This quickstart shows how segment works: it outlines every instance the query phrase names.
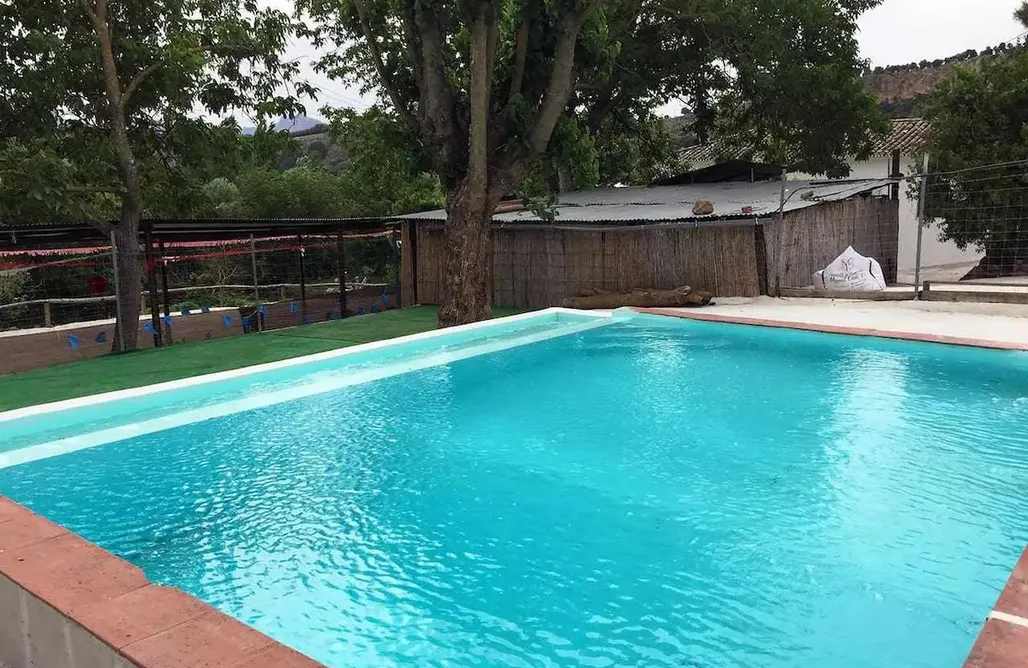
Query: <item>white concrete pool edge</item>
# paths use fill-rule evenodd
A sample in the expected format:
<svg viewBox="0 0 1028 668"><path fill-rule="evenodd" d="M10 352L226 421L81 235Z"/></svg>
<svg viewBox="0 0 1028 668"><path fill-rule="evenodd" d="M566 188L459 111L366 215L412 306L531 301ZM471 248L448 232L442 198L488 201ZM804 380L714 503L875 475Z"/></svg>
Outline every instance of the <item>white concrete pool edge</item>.
<svg viewBox="0 0 1028 668"><path fill-rule="evenodd" d="M391 377L444 365L458 361L574 334L606 326L615 322L611 317L598 317L594 321L556 326L550 330L499 341L492 341L453 351L444 351L415 357L411 360L389 363L373 368L359 370L342 377L222 402L151 419L46 442L0 453L0 469L6 468L205 421L309 397Z"/></svg>
<svg viewBox="0 0 1028 668"><path fill-rule="evenodd" d="M592 317L598 320L610 320L611 311L588 311L556 307L442 329L391 338L283 360L241 367L236 369L195 376L154 384L119 390L59 401L33 405L0 413L0 423L33 416L168 391L186 388L202 384L237 378L314 362L329 360L397 345L449 336L456 332L464 332L493 327L507 323L514 323L562 313L578 316Z"/></svg>

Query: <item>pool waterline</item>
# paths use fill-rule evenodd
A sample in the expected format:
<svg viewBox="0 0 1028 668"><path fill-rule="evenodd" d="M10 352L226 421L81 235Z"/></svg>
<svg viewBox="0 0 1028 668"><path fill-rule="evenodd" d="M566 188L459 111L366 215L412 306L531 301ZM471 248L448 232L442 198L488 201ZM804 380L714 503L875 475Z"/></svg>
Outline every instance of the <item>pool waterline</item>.
<svg viewBox="0 0 1028 668"><path fill-rule="evenodd" d="M812 341L816 339L816 335L806 335L802 340L808 341ZM889 346L890 350L893 346L902 347L902 344L897 343ZM705 325L700 327L702 329L706 329L709 327L716 327L711 325ZM659 358L653 358L653 363L659 363ZM813 339L808 337L815 337ZM688 326L685 327L688 328Z"/></svg>
<svg viewBox="0 0 1028 668"><path fill-rule="evenodd" d="M217 417L271 405L434 366L611 324L615 320L610 312L586 312L560 308L550 309L391 339L254 366L13 410L0 414L0 464L2 468Z"/></svg>

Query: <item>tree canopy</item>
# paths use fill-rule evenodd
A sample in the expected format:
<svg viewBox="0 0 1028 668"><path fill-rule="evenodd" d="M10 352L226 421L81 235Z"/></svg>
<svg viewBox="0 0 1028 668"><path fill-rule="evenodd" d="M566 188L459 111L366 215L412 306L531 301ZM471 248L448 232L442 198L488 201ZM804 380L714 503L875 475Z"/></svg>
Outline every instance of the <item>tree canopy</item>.
<svg viewBox="0 0 1028 668"><path fill-rule="evenodd" d="M250 109L258 116L302 111L296 95L313 92L305 83L288 86L298 72L298 64L279 59L293 28L290 16L280 11L259 8L256 0L13 0L0 5L0 147L0 217L7 219L71 217L92 219L98 228L112 232L120 253L118 270L124 289L118 304L126 322L124 347L134 348L140 296L139 220L147 206L147 194L163 184L182 185L197 171L217 160L218 149L239 129L232 123L213 125L201 119L200 114L222 115L232 110ZM110 227L106 221L116 211L119 223Z"/></svg>
<svg viewBox="0 0 1028 668"><path fill-rule="evenodd" d="M534 0L433 0L300 0L299 5L317 23L311 34L319 45L335 47L319 63L332 76L380 93L407 128L446 189L448 213L446 228L447 264L441 323L450 324L480 319L488 316L489 219L499 200L512 193L540 160L570 161L589 177L604 146L604 128L608 123L644 127L652 121L651 110L679 98L696 114L699 131L746 131L765 144L804 155L809 172L838 172L845 156L864 152L880 111L859 83L863 68L854 36L857 16L881 0L573 0L553 4Z"/></svg>
<svg viewBox="0 0 1028 668"><path fill-rule="evenodd" d="M932 122L933 132L927 148L931 161L925 204L927 217L938 222L941 240L952 240L960 248L975 247L985 251L985 258L967 277L992 277L1028 271L1028 50L1021 47L980 63L975 67L960 67L927 98L921 113Z"/></svg>

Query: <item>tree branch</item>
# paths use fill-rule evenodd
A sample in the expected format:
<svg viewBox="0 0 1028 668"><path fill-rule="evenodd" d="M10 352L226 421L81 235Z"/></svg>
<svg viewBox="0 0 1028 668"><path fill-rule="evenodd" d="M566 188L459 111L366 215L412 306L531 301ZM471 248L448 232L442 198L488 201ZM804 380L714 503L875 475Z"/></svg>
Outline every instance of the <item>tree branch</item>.
<svg viewBox="0 0 1028 668"><path fill-rule="evenodd" d="M589 0L577 13L566 17L560 31L554 51L552 70L547 87L534 124L525 143L507 154L503 165L497 166L496 173L489 186L491 198L498 200L509 189L510 185L519 181L529 163L544 152L557 123L564 112L570 98L573 87L575 52L578 35L583 25L600 4L600 0Z"/></svg>
<svg viewBox="0 0 1028 668"><path fill-rule="evenodd" d="M518 29L515 56L515 67L511 82L509 97L509 101L512 101L517 95L521 94L527 58L528 49L529 25L530 19L527 13L523 16Z"/></svg>
<svg viewBox="0 0 1028 668"><path fill-rule="evenodd" d="M104 193L109 194L124 195L125 191L124 187L112 186L69 186L65 189L70 192L81 193Z"/></svg>
<svg viewBox="0 0 1028 668"><path fill-rule="evenodd" d="M415 8L415 21L422 48L421 96L419 102L418 115L423 139L432 149L435 165L444 183L453 176L455 152L464 151L464 146L458 146L456 141L466 139L457 135L457 122L453 90L445 75L445 60L443 54L443 41L435 16L419 1Z"/></svg>
<svg viewBox="0 0 1028 668"><path fill-rule="evenodd" d="M579 21L577 17L571 17L563 24L555 49L551 74L535 124L530 132L526 146L529 161L544 152L555 127L566 106L571 93L575 50L579 28Z"/></svg>
<svg viewBox="0 0 1028 668"><path fill-rule="evenodd" d="M599 129L607 115L620 104L623 98L622 92L614 93L615 90L620 80L620 75L613 75L601 94L587 114L587 125L591 133L595 134Z"/></svg>
<svg viewBox="0 0 1028 668"><path fill-rule="evenodd" d="M80 0L84 10L92 25L96 28L99 22L99 18L93 7L88 0Z"/></svg>
<svg viewBox="0 0 1028 668"><path fill-rule="evenodd" d="M366 9L363 0L354 0L354 4L363 33L365 37L374 66L383 87L386 91L398 114L416 134L419 129L416 120L404 103L396 88L395 84L391 80L385 67L381 51L367 19Z"/></svg>
<svg viewBox="0 0 1028 668"><path fill-rule="evenodd" d="M106 220L92 219L86 219L84 222L93 227L105 235L109 236L113 230L113 226L111 222Z"/></svg>
<svg viewBox="0 0 1028 668"><path fill-rule="evenodd" d="M120 104L123 108L131 96L135 91L148 77L165 64L165 60L161 59L149 65L136 74L124 89L120 98Z"/></svg>
<svg viewBox="0 0 1028 668"><path fill-rule="evenodd" d="M488 183L488 132L490 87L491 81L490 64L490 33L496 32L492 29L488 3L483 2L478 5L478 11L470 30L470 118L468 174L468 186L473 198L484 196Z"/></svg>

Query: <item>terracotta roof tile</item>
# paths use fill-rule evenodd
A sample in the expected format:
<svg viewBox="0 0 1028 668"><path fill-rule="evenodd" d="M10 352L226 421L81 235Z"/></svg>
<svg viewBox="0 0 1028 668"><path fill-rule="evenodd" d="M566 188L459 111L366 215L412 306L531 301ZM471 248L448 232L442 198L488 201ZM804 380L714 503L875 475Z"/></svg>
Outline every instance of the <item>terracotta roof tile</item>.
<svg viewBox="0 0 1028 668"><path fill-rule="evenodd" d="M892 120L891 131L885 136L872 143L871 156L876 158L889 157L897 150L902 154L916 153L926 144L931 128L930 122L919 118L901 118ZM756 152L751 149L736 149L730 150L716 144L700 144L682 149L679 156L686 162L692 164L718 161L724 159L751 159Z"/></svg>

